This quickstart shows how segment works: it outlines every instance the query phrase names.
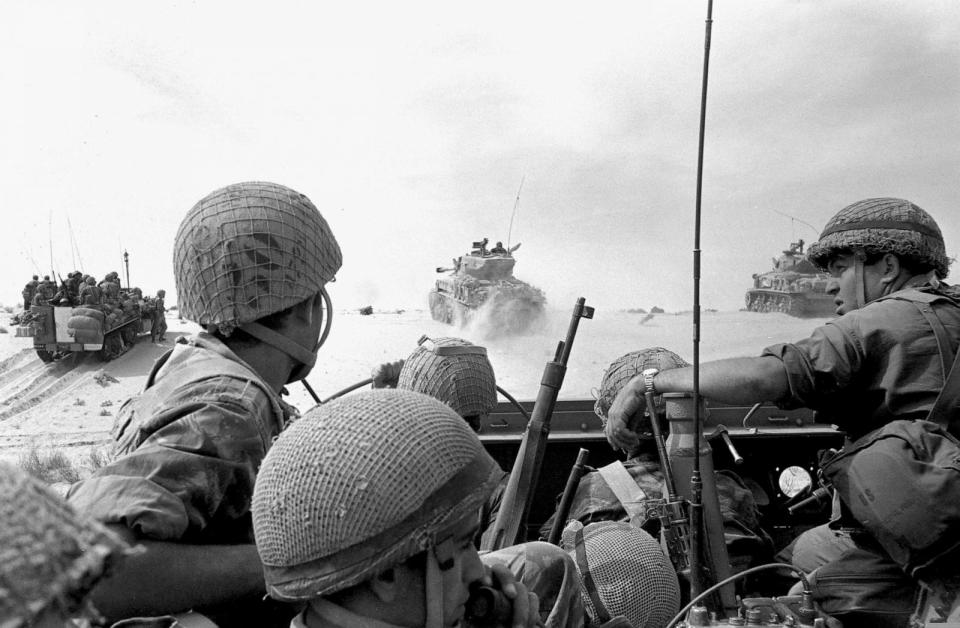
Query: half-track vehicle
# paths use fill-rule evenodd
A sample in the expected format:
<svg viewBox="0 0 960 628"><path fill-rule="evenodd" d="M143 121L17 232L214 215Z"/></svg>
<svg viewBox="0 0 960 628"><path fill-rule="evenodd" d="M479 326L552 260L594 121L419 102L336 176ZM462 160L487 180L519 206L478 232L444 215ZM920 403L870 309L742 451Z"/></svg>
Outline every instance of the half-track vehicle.
<svg viewBox="0 0 960 628"><path fill-rule="evenodd" d="M754 285L745 295L746 310L757 312L780 312L799 317L828 317L834 315L835 307L833 296L826 292L831 278L807 260L803 253L804 241L801 239L794 243L777 258L773 260L773 270L753 275Z"/></svg>
<svg viewBox="0 0 960 628"><path fill-rule="evenodd" d="M42 361L50 362L70 354L97 352L103 360L110 360L122 354L131 347L139 335L150 332L152 321L148 314L134 299L126 298L115 305L107 304L78 307L55 305L32 305L29 312L17 329L17 335L32 337L35 351Z"/></svg>
<svg viewBox="0 0 960 628"><path fill-rule="evenodd" d="M519 244L508 250L496 247L488 252L485 239L479 242L474 242L472 251L453 260L453 268L438 267L436 272L449 274L437 280L429 295L429 305L432 318L448 324L464 324L482 312L490 323L501 330L509 332L521 332L527 329L543 314L546 299L542 290L516 278L513 273L516 262L513 252L518 248Z"/></svg>

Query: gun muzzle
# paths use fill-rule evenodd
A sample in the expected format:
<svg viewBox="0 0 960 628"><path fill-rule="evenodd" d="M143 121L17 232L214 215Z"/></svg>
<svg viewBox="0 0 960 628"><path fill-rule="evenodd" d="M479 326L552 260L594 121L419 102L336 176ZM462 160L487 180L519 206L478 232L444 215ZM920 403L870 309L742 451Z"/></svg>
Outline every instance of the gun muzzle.
<svg viewBox="0 0 960 628"><path fill-rule="evenodd" d="M488 586L479 586L472 589L470 596L466 604L466 618L472 628L490 628L501 625L510 625L512 617L512 605L508 598L500 591Z"/></svg>
<svg viewBox="0 0 960 628"><path fill-rule="evenodd" d="M831 494L829 489L821 487L813 491L810 496L792 505L787 508L790 515L794 514L799 510L811 504L817 503L826 498L830 497Z"/></svg>

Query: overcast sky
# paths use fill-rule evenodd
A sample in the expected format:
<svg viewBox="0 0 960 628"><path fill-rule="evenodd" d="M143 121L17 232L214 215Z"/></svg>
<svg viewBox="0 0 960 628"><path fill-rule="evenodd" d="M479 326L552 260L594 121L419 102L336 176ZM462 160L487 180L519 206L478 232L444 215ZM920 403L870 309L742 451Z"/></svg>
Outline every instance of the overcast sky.
<svg viewBox="0 0 960 628"><path fill-rule="evenodd" d="M5 278L0 301L13 304L31 273L53 267L64 275L75 266L98 277L121 268L121 251L129 250L131 282L151 292L163 287L174 304L172 246L178 224L191 205L213 189L243 180L275 180L307 194L328 218L344 252L344 265L331 292L336 307L423 308L436 272L480 237L522 243L515 274L544 289L551 304L567 310L580 295L599 308L690 308L697 139L706 1L636 1L599 3L314 2L9 2L0 25L0 196L7 238L0 251ZM831 215L847 204L872 196L908 197L938 219L952 257L960 251L960 2L717 0L714 9L704 175L702 306L737 310L754 273L770 269L771 258L799 236L811 242ZM521 180L525 180L511 230L511 215Z"/></svg>

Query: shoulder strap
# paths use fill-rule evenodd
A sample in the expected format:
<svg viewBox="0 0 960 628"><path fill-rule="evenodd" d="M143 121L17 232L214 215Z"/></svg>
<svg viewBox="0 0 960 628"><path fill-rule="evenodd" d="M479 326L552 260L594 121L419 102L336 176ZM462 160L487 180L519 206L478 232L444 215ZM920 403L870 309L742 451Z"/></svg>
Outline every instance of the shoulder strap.
<svg viewBox="0 0 960 628"><path fill-rule="evenodd" d="M647 499L645 492L640 488L621 462L617 460L597 470L624 508L631 520L636 518L643 519L645 512L643 501Z"/></svg>
<svg viewBox="0 0 960 628"><path fill-rule="evenodd" d="M941 359L941 364L944 377L944 384L928 416L928 420L941 425L954 436L960 437L960 412L956 412L960 404L960 351L955 355L945 328L939 318L928 303L913 302L931 326L935 335ZM951 417L951 409L953 414L958 415Z"/></svg>

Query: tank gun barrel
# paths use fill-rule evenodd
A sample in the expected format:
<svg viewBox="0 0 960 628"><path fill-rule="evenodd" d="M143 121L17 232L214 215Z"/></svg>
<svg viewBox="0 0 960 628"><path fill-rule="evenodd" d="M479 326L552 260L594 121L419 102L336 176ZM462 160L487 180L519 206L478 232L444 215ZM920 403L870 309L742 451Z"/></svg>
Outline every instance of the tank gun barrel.
<svg viewBox="0 0 960 628"><path fill-rule="evenodd" d="M450 267L436 267L436 272L438 273L451 272L455 270L454 268Z"/></svg>

